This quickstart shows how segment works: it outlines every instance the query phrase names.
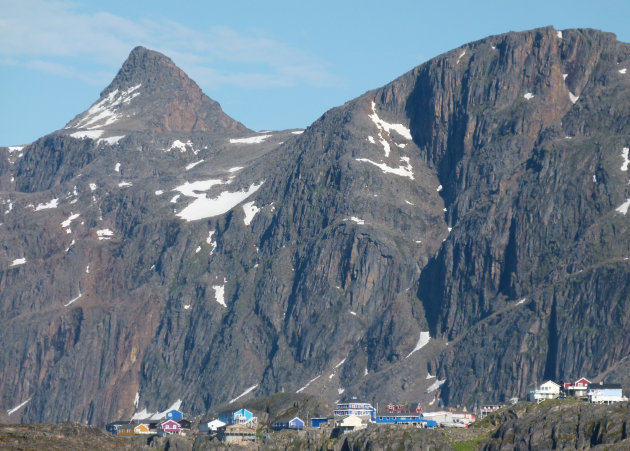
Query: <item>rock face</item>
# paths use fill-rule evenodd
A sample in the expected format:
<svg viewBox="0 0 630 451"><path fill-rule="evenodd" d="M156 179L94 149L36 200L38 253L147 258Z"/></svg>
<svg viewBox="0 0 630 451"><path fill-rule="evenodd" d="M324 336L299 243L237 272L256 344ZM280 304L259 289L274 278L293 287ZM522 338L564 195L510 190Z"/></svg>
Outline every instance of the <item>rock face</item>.
<svg viewBox="0 0 630 451"><path fill-rule="evenodd" d="M546 403L541 406L518 406L501 413L497 419L501 424L495 433L480 449L484 451L500 450L577 449L627 449L630 444L628 436L628 424L630 413L627 403L616 406L593 405L581 402L569 404L565 403Z"/></svg>
<svg viewBox="0 0 630 451"><path fill-rule="evenodd" d="M486 38L437 57L382 87L329 111L304 131L254 133L222 113L166 56L137 47L99 101L60 130L20 150L0 151L0 203L4 209L0 255L1 310L0 403L5 413L30 400L4 420L40 421L79 420L97 424L143 411L159 412L180 398L186 412L202 413L235 399L286 391L323 394L330 402L355 396L377 402L421 400L425 408L443 402L468 406L523 395L529 385L546 377L629 377L623 369L629 343L628 256L628 144L630 108L630 46L601 31L541 29Z"/></svg>

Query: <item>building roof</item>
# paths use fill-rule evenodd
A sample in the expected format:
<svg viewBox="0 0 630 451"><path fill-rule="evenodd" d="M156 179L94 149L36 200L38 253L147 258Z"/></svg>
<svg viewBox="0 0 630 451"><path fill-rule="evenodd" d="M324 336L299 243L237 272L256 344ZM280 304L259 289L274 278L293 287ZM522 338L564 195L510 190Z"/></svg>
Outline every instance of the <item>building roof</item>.
<svg viewBox="0 0 630 451"><path fill-rule="evenodd" d="M622 389L622 385L617 383L609 383L607 384L593 384L589 385L589 389L591 390L612 389Z"/></svg>

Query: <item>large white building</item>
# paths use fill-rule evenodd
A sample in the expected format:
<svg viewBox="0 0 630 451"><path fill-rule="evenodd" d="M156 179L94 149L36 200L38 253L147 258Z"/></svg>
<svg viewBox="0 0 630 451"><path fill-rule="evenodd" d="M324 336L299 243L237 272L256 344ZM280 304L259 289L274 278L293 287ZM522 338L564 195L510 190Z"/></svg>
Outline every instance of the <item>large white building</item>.
<svg viewBox="0 0 630 451"><path fill-rule="evenodd" d="M554 399L559 397L560 393L560 385L550 380L548 380L542 384L538 387L532 388L528 390L528 400L532 402L539 402L543 401L547 399Z"/></svg>
<svg viewBox="0 0 630 451"><path fill-rule="evenodd" d="M621 384L601 384L593 384L589 385L587 392L588 401L594 403L609 404L617 402L623 402L628 401L627 397L623 396Z"/></svg>
<svg viewBox="0 0 630 451"><path fill-rule="evenodd" d="M361 417L362 416L368 416L371 418L373 418L375 414L375 408L371 404L367 403L353 402L348 403L338 403L336 408L333 412L335 416L344 416L353 415Z"/></svg>

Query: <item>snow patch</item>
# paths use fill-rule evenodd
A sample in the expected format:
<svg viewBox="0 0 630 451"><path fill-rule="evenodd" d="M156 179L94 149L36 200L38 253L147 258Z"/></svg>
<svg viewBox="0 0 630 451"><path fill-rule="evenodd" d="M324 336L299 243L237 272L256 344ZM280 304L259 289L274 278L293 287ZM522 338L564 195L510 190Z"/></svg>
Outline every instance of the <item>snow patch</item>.
<svg viewBox="0 0 630 451"><path fill-rule="evenodd" d="M527 100L529 100L535 97L534 93L528 92L522 96Z"/></svg>
<svg viewBox="0 0 630 451"><path fill-rule="evenodd" d="M84 138L92 139L96 139L100 137L102 135L104 131L102 130L84 130L82 131L78 131L70 134L70 136L76 139L86 139Z"/></svg>
<svg viewBox="0 0 630 451"><path fill-rule="evenodd" d="M64 304L64 307L68 307L69 306L82 297L82 295L80 291L79 292L79 293L75 298L71 299L68 303Z"/></svg>
<svg viewBox="0 0 630 451"><path fill-rule="evenodd" d="M433 375L430 375L430 373L427 373L426 379L428 380L437 377Z"/></svg>
<svg viewBox="0 0 630 451"><path fill-rule="evenodd" d="M566 73L564 73L562 74L563 80L567 80L566 79L568 76L568 74Z"/></svg>
<svg viewBox="0 0 630 451"><path fill-rule="evenodd" d="M367 138L370 143L374 144L376 143L373 137L374 136L369 135L371 136L367 136L369 137Z"/></svg>
<svg viewBox="0 0 630 451"><path fill-rule="evenodd" d="M357 313L353 311L349 311L350 314L354 316L357 316Z"/></svg>
<svg viewBox="0 0 630 451"><path fill-rule="evenodd" d="M415 205L411 202L407 200L405 200L405 204L406 203L409 205L413 206Z"/></svg>
<svg viewBox="0 0 630 451"><path fill-rule="evenodd" d="M69 246L65 249L66 254L75 243L75 240L73 239Z"/></svg>
<svg viewBox="0 0 630 451"><path fill-rule="evenodd" d="M366 222L362 219L353 216L347 219L346 220L346 221L349 220L354 222L359 225L364 225L365 223Z"/></svg>
<svg viewBox="0 0 630 451"><path fill-rule="evenodd" d="M371 103L372 110L372 114L368 116L377 127L379 130L379 140L384 148L386 158L388 155L389 157L390 149L389 145L382 135L383 131L388 133L392 130L395 131L404 138L410 140L412 139L410 129L401 124L392 124L380 119L376 111L376 105L373 100Z"/></svg>
<svg viewBox="0 0 630 451"><path fill-rule="evenodd" d="M232 167L227 171L231 173L236 172L240 170L244 168L242 167L236 166L238 167Z"/></svg>
<svg viewBox="0 0 630 451"><path fill-rule="evenodd" d="M255 206L255 201L251 201L244 204L242 208L243 208L245 215L244 221L245 225L250 225L253 219L257 213L260 209L259 208Z"/></svg>
<svg viewBox="0 0 630 451"><path fill-rule="evenodd" d="M121 136L114 136L103 138L98 139L97 143L99 144L103 142L109 145L113 145L118 143L118 142L126 136L123 135Z"/></svg>
<svg viewBox="0 0 630 451"><path fill-rule="evenodd" d="M201 246L198 246L195 251L195 253L199 253L201 250Z"/></svg>
<svg viewBox="0 0 630 451"><path fill-rule="evenodd" d="M241 394L235 398L229 401L229 404L231 404L235 402L239 399L243 397L251 392L256 388L258 387L258 384L255 385L247 389Z"/></svg>
<svg viewBox="0 0 630 451"><path fill-rule="evenodd" d="M225 213L233 208L256 192L262 186L263 182L257 184L253 184L246 190L233 192L225 191L219 194L216 198L208 199L205 195L197 197L193 202L177 214L177 216L187 221L191 221L218 216Z"/></svg>
<svg viewBox="0 0 630 451"><path fill-rule="evenodd" d="M13 267L25 264L26 262L26 258L16 258L18 259L14 259L10 266L11 267Z"/></svg>
<svg viewBox="0 0 630 451"><path fill-rule="evenodd" d="M525 303L527 298L523 298L519 300L516 304L517 305L521 305L521 304Z"/></svg>
<svg viewBox="0 0 630 451"><path fill-rule="evenodd" d="M627 70L626 68L623 68L618 71L621 74L626 74Z"/></svg>
<svg viewBox="0 0 630 451"><path fill-rule="evenodd" d="M130 182L123 181L118 184L119 187L129 187L134 185Z"/></svg>
<svg viewBox="0 0 630 451"><path fill-rule="evenodd" d="M338 388L338 394L343 394L345 391L346 390L342 388Z"/></svg>
<svg viewBox="0 0 630 451"><path fill-rule="evenodd" d="M70 223L82 215L79 213L70 213L70 217L69 215L67 219L61 223L61 228L62 226L65 230L66 227L70 227Z"/></svg>
<svg viewBox="0 0 630 451"><path fill-rule="evenodd" d="M579 96L574 95L573 93L569 92L569 97L572 103L574 104L578 101L579 97Z"/></svg>
<svg viewBox="0 0 630 451"><path fill-rule="evenodd" d="M17 406L11 409L8 409L7 412L8 417L26 405L32 398L30 398L28 399Z"/></svg>
<svg viewBox="0 0 630 451"><path fill-rule="evenodd" d="M139 391L138 391L135 396L134 401L134 408L137 409L139 402Z"/></svg>
<svg viewBox="0 0 630 451"><path fill-rule="evenodd" d="M437 192L441 192L443 190L443 186L441 185L439 185L436 190Z"/></svg>
<svg viewBox="0 0 630 451"><path fill-rule="evenodd" d="M173 197L170 201L170 203L176 203L181 196L182 195L178 194L174 196Z"/></svg>
<svg viewBox="0 0 630 451"><path fill-rule="evenodd" d="M364 376L367 376L369 374L367 366L364 371Z"/></svg>
<svg viewBox="0 0 630 451"><path fill-rule="evenodd" d="M210 231L207 240L206 238L206 243L213 247L212 248L210 254L211 255L212 255L217 246L217 243L212 241L212 237L215 232L214 230L212 231Z"/></svg>
<svg viewBox="0 0 630 451"><path fill-rule="evenodd" d="M94 183L89 183L90 190L93 192L97 189L97 185Z"/></svg>
<svg viewBox="0 0 630 451"><path fill-rule="evenodd" d="M156 196L160 196L165 192L162 190L156 190L155 193Z"/></svg>
<svg viewBox="0 0 630 451"><path fill-rule="evenodd" d="M186 166L185 169L187 171L204 162L204 159L202 159L196 162L191 163Z"/></svg>
<svg viewBox="0 0 630 451"><path fill-rule="evenodd" d="M397 168L391 167L384 163L377 163L371 160L364 158L357 158L356 161L369 163L381 169L383 173L389 173L403 177L407 177L414 181L413 168L408 157L401 157L401 161L405 162L407 165L402 165Z"/></svg>
<svg viewBox="0 0 630 451"><path fill-rule="evenodd" d="M215 301L224 307L227 307L224 298L224 291L225 286L223 285L216 285L212 287L214 289L215 293Z"/></svg>
<svg viewBox="0 0 630 451"><path fill-rule="evenodd" d="M25 146L8 146L8 151L10 154L14 152L17 152L22 151Z"/></svg>
<svg viewBox="0 0 630 451"><path fill-rule="evenodd" d="M306 385L297 390L296 393L300 393L308 387L309 385L320 377L320 375L317 376L309 381Z"/></svg>
<svg viewBox="0 0 630 451"><path fill-rule="evenodd" d="M446 379L442 380L437 379L432 385L427 388L426 393L430 393L437 390L438 389L446 382Z"/></svg>
<svg viewBox="0 0 630 451"><path fill-rule="evenodd" d="M559 39L562 39L563 36L562 31L558 30L556 34Z"/></svg>
<svg viewBox="0 0 630 451"><path fill-rule="evenodd" d="M466 50L464 50L459 56L456 62L456 64L458 64L463 56L465 56L466 52Z"/></svg>
<svg viewBox="0 0 630 451"><path fill-rule="evenodd" d="M305 131L303 130L296 130L298 131L293 131L290 133L297 135L299 135L303 133Z"/></svg>
<svg viewBox="0 0 630 451"><path fill-rule="evenodd" d="M57 198L53 199L47 203L39 203L35 209L35 211L38 211L48 209L53 209L58 207L58 199Z"/></svg>
<svg viewBox="0 0 630 451"><path fill-rule="evenodd" d="M121 165L118 161L115 166L114 171L120 173L120 169Z"/></svg>
<svg viewBox="0 0 630 451"><path fill-rule="evenodd" d="M338 368L345 363L346 359L345 358L339 362L335 367L336 368Z"/></svg>
<svg viewBox="0 0 630 451"><path fill-rule="evenodd" d="M408 358L414 353L419 350L427 344L429 343L430 339L430 334L428 331L426 332L421 331L420 334L419 339L415 347L406 357L407 358Z"/></svg>
<svg viewBox="0 0 630 451"><path fill-rule="evenodd" d="M85 271L88 275L89 274L89 270L90 266L89 263L86 267Z"/></svg>
<svg viewBox="0 0 630 451"><path fill-rule="evenodd" d="M109 229L102 229L96 231L99 240L110 240L113 235L113 231Z"/></svg>
<svg viewBox="0 0 630 451"><path fill-rule="evenodd" d="M624 161L620 169L624 172L628 170L628 166L630 163L629 154L630 148L626 147L625 146L622 150L622 154L621 154Z"/></svg>
<svg viewBox="0 0 630 451"><path fill-rule="evenodd" d="M166 151L166 152L170 152L172 150L179 150L180 152L181 153L186 152L188 146L192 148L193 146L192 142L193 141L189 140L185 143L179 140L175 140L171 145Z"/></svg>
<svg viewBox="0 0 630 451"><path fill-rule="evenodd" d="M630 199L627 199L626 202L625 202L616 209L616 211L625 215L627 214L628 210L630 207Z"/></svg>
<svg viewBox="0 0 630 451"><path fill-rule="evenodd" d="M189 310L191 307L191 305L189 304L185 305L182 307L186 310Z"/></svg>
<svg viewBox="0 0 630 451"><path fill-rule="evenodd" d="M256 144L264 142L267 138L271 137L273 135L260 135L251 137L243 138L234 138L229 140L230 143L235 144Z"/></svg>
<svg viewBox="0 0 630 451"><path fill-rule="evenodd" d="M176 187L171 191L178 191L182 194L188 197L192 197L199 198L206 196L200 192L209 191L213 186L220 185L226 183L219 179L211 179L207 180L203 180L192 182L193 183L186 182L182 185Z"/></svg>
<svg viewBox="0 0 630 451"><path fill-rule="evenodd" d="M87 112L84 118L79 121L73 128L95 128L95 126L108 126L120 119L122 115L117 113L118 108L123 104L129 104L131 100L141 93L135 92L142 84L138 84L126 90L121 92L117 89L111 92L103 99L94 104Z"/></svg>

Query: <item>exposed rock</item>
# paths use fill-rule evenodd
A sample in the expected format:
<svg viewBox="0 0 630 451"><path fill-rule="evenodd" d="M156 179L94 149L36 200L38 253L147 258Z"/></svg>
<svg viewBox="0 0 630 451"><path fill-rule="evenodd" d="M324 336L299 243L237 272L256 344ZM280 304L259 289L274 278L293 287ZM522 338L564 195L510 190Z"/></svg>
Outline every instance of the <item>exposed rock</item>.
<svg viewBox="0 0 630 451"><path fill-rule="evenodd" d="M52 421L74 419L99 424L144 410L158 413L180 398L184 412L198 414L276 392L318 393L330 403L354 397L380 403L421 401L425 408L443 402L469 406L524 395L528 386L546 377L630 380L626 369L629 340L628 265L630 229L622 206L630 196L622 155L630 129L630 78L619 73L618 66L630 64L630 46L595 30L564 30L561 40L550 27L490 37L438 56L388 84L327 112L300 135L287 131L256 134L230 118L165 56L137 47L94 107L73 119L66 128L41 139L16 154L0 149L0 203L2 210L0 261L0 342L0 418L5 421ZM196 220L182 213L198 206ZM54 199L56 208L36 210Z"/></svg>

